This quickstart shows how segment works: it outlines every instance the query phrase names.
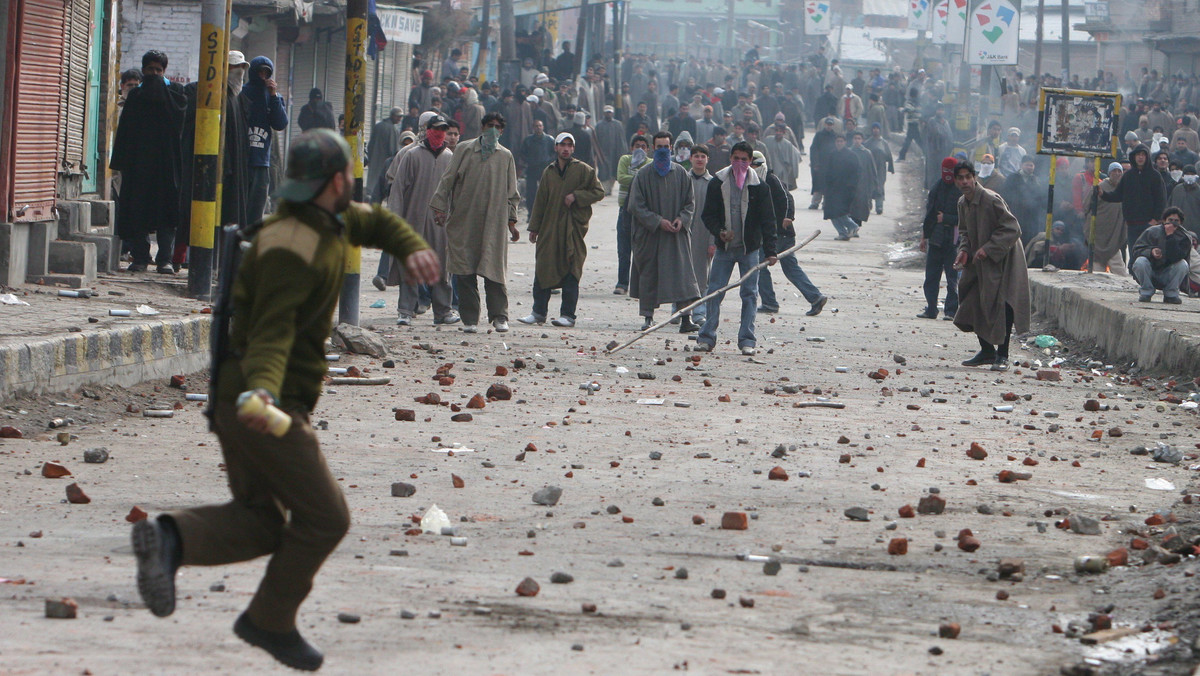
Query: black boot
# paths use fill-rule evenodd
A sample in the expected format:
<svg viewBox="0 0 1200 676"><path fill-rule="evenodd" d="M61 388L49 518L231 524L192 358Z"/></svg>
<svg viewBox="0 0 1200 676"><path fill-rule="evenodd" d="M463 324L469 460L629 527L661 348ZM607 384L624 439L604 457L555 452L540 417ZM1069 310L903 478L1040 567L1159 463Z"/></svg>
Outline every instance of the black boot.
<svg viewBox="0 0 1200 676"><path fill-rule="evenodd" d="M172 521L161 517L156 520L145 519L134 524L131 535L133 550L137 560L137 581L139 593L146 606L155 616L166 617L172 614L175 608L175 578L182 554L179 536Z"/></svg>
<svg viewBox="0 0 1200 676"><path fill-rule="evenodd" d="M679 333L685 334L697 332L700 330L700 326L693 322L691 315L684 315L680 324Z"/></svg>
<svg viewBox="0 0 1200 676"><path fill-rule="evenodd" d="M936 319L938 315L936 308L926 308L923 312L916 315L917 318Z"/></svg>
<svg viewBox="0 0 1200 676"><path fill-rule="evenodd" d="M962 365L972 367L986 365L992 365L995 363L997 355L992 351L981 350L973 357L966 361L962 362Z"/></svg>
<svg viewBox="0 0 1200 676"><path fill-rule="evenodd" d="M1000 372L1007 371L1009 367L1008 362L1008 355L1004 354L997 354L990 370Z"/></svg>
<svg viewBox="0 0 1200 676"><path fill-rule="evenodd" d="M235 622L234 633L250 645L263 649L282 664L298 670L313 671L319 670L323 662L323 655L320 650L306 641L295 629L285 633L270 632L259 628L252 623L244 611Z"/></svg>

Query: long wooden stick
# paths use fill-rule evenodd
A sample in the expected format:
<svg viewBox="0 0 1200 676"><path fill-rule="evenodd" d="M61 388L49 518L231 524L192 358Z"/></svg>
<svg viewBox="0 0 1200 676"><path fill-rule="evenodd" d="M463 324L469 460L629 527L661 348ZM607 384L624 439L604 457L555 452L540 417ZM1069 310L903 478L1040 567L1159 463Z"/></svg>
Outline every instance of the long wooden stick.
<svg viewBox="0 0 1200 676"><path fill-rule="evenodd" d="M688 312L706 301L742 284L754 273L767 266L767 261L763 260L752 268L738 280L729 283L720 289L704 296L675 312L665 320L641 332L633 338L620 345L606 351L607 355L621 350L631 345L635 342L669 324L674 319ZM777 258L782 258L797 251L813 241L821 234L821 230L816 230L805 240L786 250L777 254Z"/></svg>

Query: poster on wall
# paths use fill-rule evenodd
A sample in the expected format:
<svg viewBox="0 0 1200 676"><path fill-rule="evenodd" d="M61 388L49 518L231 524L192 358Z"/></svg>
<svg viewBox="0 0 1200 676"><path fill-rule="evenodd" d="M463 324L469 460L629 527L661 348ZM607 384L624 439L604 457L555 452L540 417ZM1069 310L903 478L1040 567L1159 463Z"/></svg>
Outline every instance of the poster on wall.
<svg viewBox="0 0 1200 676"><path fill-rule="evenodd" d="M1122 98L1120 94L1105 92L1048 88L1042 88L1040 92L1037 142L1036 151L1040 154L1046 154L1091 157L1110 157L1115 155L1119 146L1117 140L1120 127L1120 113Z"/></svg>
<svg viewBox="0 0 1200 676"><path fill-rule="evenodd" d="M947 43L954 45L963 45L966 30L969 0L949 0L948 4L947 31Z"/></svg>
<svg viewBox="0 0 1200 676"><path fill-rule="evenodd" d="M937 0L933 13L931 36L931 43L937 45L943 45L947 43L947 36L949 9L950 0Z"/></svg>
<svg viewBox="0 0 1200 676"><path fill-rule="evenodd" d="M972 0L968 20L967 41L964 52L968 65L1012 65L1018 62L1019 50L1020 0Z"/></svg>
<svg viewBox="0 0 1200 676"><path fill-rule="evenodd" d="M931 29L931 19L933 15L933 10L934 0L909 0L908 27L911 30L926 31Z"/></svg>
<svg viewBox="0 0 1200 676"><path fill-rule="evenodd" d="M831 15L831 0L805 0L805 35L826 35L831 33L832 24Z"/></svg>

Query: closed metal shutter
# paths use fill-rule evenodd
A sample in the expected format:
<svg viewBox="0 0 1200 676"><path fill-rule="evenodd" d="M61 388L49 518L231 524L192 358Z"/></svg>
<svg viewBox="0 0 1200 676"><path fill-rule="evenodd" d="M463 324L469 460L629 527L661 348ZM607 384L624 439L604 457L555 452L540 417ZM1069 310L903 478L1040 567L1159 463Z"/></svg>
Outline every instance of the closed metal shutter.
<svg viewBox="0 0 1200 676"><path fill-rule="evenodd" d="M11 165L12 179L9 204L3 205L10 219L25 222L52 220L57 178L59 140L61 131L60 106L63 74L65 9L65 0L19 0L17 31L9 37L10 42L15 40L15 100L9 103L14 109Z"/></svg>
<svg viewBox="0 0 1200 676"><path fill-rule="evenodd" d="M326 99L333 107L335 120L345 114L346 46L346 31L342 29L331 33L327 33L325 39L321 40L318 50L318 63L317 68L324 85Z"/></svg>
<svg viewBox="0 0 1200 676"><path fill-rule="evenodd" d="M86 116L88 97L90 42L92 11L92 0L68 0L64 41L64 85L61 92L60 114L63 120L64 129L59 152L59 171L68 176L94 171L95 167L87 167L84 161L84 151Z"/></svg>
<svg viewBox="0 0 1200 676"><path fill-rule="evenodd" d="M320 86L314 84L314 70L315 38L306 42L293 44L292 77L293 98L289 99L292 103L293 113L290 118L291 135L292 139L300 134L299 119L301 108L308 103L308 96L311 89L315 86Z"/></svg>

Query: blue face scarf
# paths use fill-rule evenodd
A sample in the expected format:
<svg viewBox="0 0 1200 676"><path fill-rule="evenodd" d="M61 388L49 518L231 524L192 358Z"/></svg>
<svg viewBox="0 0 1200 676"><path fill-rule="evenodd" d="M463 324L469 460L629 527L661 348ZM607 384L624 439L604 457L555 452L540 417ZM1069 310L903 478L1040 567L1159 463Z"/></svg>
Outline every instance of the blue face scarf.
<svg viewBox="0 0 1200 676"><path fill-rule="evenodd" d="M671 152L669 148L664 147L660 147L655 149L653 157L653 167L660 177L664 177L670 172L672 164L671 159Z"/></svg>

